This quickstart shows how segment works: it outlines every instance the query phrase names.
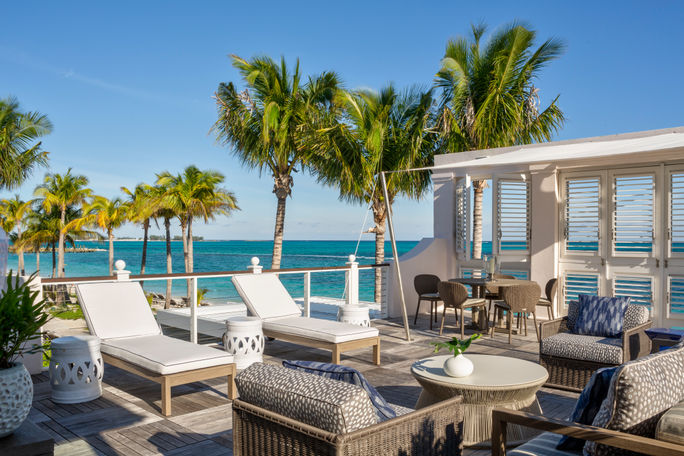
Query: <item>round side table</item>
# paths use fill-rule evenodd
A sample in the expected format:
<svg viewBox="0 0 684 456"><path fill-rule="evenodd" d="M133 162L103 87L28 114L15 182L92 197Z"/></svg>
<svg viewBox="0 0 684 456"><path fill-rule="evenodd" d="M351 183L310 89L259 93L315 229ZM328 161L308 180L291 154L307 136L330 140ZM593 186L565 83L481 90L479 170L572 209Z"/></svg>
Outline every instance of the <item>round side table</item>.
<svg viewBox="0 0 684 456"><path fill-rule="evenodd" d="M84 335L63 337L52 340L50 345L51 357L49 368L49 373L53 402L65 404L81 403L93 400L102 395L103 362L100 351L100 340L97 336Z"/></svg>
<svg viewBox="0 0 684 456"><path fill-rule="evenodd" d="M347 305L339 307L338 313L338 321L364 327L370 327L369 307L365 305L352 306Z"/></svg>
<svg viewBox="0 0 684 456"><path fill-rule="evenodd" d="M224 349L235 357L236 369L244 369L256 362L262 362L265 341L262 329L262 320L258 317L238 316L226 318L226 331L223 337Z"/></svg>

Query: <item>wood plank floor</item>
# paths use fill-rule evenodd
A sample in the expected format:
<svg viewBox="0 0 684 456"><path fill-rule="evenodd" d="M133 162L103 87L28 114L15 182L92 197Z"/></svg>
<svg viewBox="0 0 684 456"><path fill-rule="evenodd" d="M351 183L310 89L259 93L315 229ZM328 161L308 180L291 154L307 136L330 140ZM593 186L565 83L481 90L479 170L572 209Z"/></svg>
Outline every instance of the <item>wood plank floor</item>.
<svg viewBox="0 0 684 456"><path fill-rule="evenodd" d="M84 404L62 405L51 402L47 373L34 376L34 406L28 418L56 439L56 455L67 456L106 455L197 455L208 456L232 454L232 422L231 401L227 400L225 380L219 379L173 387L173 416L167 418L160 415L160 390L159 385L106 364L103 384L104 394L98 399ZM360 370L389 402L412 408L422 390L410 373L410 365L417 360L432 355L432 347L428 342L440 339L437 332L428 329L428 317L423 316L412 333L412 343L404 341L404 330L399 321L375 320L374 325L379 328L382 336L382 366L375 366L371 363L372 349L362 349L343 354L342 363ZM533 332L526 337L516 335L511 346L507 342L507 335L497 334L492 340L488 336L474 343L469 352L502 355L534 361L538 359L538 346ZM267 343L264 362L279 363L284 359L330 361L329 352L276 341ZM538 394L544 413L551 416L565 418L571 413L577 394L543 388ZM165 334L187 339L187 332L165 328ZM466 455L479 456L489 454L489 450L476 450L468 449ZM442 340L452 336L456 329L448 324ZM212 341L203 337L204 342Z"/></svg>

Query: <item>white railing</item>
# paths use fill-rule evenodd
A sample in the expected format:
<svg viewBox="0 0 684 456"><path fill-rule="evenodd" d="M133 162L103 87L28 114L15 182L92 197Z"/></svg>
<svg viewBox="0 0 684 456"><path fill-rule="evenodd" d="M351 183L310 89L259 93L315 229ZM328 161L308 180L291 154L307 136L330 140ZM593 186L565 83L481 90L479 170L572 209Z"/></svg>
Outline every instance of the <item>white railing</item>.
<svg viewBox="0 0 684 456"><path fill-rule="evenodd" d="M372 270L379 267L383 270L381 316L385 316L387 307L387 289L386 272L389 264L373 264L359 265L354 256L350 254L349 261L343 266L338 266L314 268L291 268L272 270L263 270L257 257L253 257L247 270L159 274L133 274L125 269L126 264L122 259L115 262L116 271L113 276L76 277L60 278L47 278L35 277L36 285L42 289L43 285L73 285L85 283L90 283L124 281L147 281L190 280L190 293L188 305L190 309L190 341L196 344L198 339L197 328L197 295L198 283L199 279L220 278L227 278L238 275L267 273L288 274L303 274L303 312L305 317L310 317L311 311L311 273L345 271L345 303L349 306L355 306L359 304L359 270Z"/></svg>

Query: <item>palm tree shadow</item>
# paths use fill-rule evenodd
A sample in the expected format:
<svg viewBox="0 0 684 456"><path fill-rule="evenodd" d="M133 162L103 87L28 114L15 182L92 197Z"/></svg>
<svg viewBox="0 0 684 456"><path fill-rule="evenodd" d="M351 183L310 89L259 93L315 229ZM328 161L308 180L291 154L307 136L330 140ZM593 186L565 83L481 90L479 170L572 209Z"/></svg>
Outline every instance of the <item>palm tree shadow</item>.
<svg viewBox="0 0 684 456"><path fill-rule="evenodd" d="M461 455L463 450L463 445L462 432L463 422L453 423L446 427L446 437L436 438L435 424L432 419L426 417L421 424L420 432L412 436L410 445L407 449L402 448L397 452L398 456L422 455L445 456Z"/></svg>

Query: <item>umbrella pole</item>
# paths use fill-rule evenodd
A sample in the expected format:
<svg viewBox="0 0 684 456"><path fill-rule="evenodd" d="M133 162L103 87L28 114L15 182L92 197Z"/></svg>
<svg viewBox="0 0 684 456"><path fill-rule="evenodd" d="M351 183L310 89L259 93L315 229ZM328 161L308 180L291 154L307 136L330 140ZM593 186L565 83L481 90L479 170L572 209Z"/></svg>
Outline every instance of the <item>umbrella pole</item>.
<svg viewBox="0 0 684 456"><path fill-rule="evenodd" d="M397 249L393 224L391 208L388 196L388 193L385 172L381 172L380 174L385 202L389 230L396 271L400 297L402 306L402 313L403 321L406 333L406 339L409 343L411 340L410 331L406 307L404 292L400 267L399 255Z"/></svg>

